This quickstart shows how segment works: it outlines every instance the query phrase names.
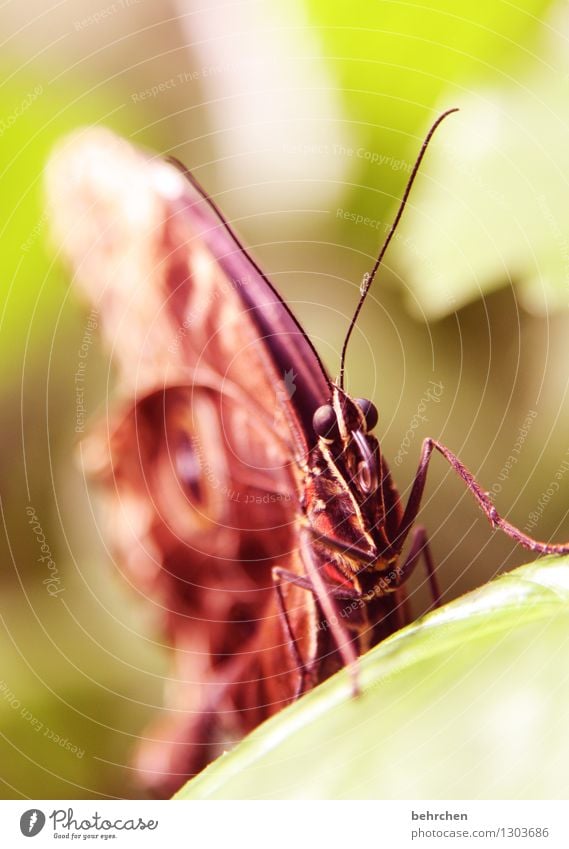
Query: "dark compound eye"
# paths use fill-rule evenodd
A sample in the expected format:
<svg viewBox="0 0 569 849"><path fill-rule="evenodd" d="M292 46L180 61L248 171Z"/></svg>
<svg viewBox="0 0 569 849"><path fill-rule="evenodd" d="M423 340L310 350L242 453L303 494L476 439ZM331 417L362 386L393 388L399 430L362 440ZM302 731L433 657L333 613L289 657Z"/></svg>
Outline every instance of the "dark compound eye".
<svg viewBox="0 0 569 849"><path fill-rule="evenodd" d="M370 400L357 398L359 399L355 399L356 403L363 413L366 423L366 428L368 432L374 429L378 422L379 416L377 408Z"/></svg>
<svg viewBox="0 0 569 849"><path fill-rule="evenodd" d="M313 417L313 427L316 435L329 441L332 442L340 438L340 434L335 411L331 405L323 405L316 410Z"/></svg>

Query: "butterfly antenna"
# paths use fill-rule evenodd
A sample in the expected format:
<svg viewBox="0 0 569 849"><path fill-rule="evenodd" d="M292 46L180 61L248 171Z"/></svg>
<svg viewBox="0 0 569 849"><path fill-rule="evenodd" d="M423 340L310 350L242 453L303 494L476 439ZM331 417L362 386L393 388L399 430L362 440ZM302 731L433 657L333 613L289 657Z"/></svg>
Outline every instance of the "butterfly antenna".
<svg viewBox="0 0 569 849"><path fill-rule="evenodd" d="M458 111L458 108L452 108L441 114L433 124L425 138L406 186L399 208L371 271L365 274L360 289L360 298L349 326L344 341L341 356L339 380L339 386L343 391L344 387L345 362L347 347L361 310L387 249L399 223L406 205L410 192L428 146L437 128L447 116Z"/></svg>

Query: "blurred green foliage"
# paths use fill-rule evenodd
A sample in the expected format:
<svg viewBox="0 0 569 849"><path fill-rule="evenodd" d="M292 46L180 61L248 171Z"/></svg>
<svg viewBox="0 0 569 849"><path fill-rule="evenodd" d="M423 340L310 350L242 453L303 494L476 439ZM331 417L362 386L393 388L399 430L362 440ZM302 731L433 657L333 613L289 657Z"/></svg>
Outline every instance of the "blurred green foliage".
<svg viewBox="0 0 569 849"><path fill-rule="evenodd" d="M46 248L48 229L42 187L43 171L47 157L57 141L73 129L94 122L102 116L121 133L129 132L128 118L110 114L114 110L100 97L85 98L81 90L75 90L69 85L48 84L43 74L5 68L2 77L4 82L0 90L0 149L2 153L0 202L2 258L2 315L0 339L0 372L4 385L21 377L20 366L24 365L24 353L32 369L41 347L44 352L57 323L69 282L66 274L53 263L53 256Z"/></svg>
<svg viewBox="0 0 569 849"><path fill-rule="evenodd" d="M557 34L551 66L534 60L518 79L491 91L479 90L463 99L461 116L449 126L427 163L414 207L407 223L414 236L412 251L399 250L399 259L409 270L409 278L418 309L431 319L446 314L496 288L513 283L525 307L540 314L552 309L566 309L569 303L569 208L566 200L569 187L569 127L566 115L569 91L569 63L565 35Z"/></svg>
<svg viewBox="0 0 569 849"><path fill-rule="evenodd" d="M373 3L361 0L347 4L340 1L307 0L308 14L319 35L323 50L344 99L348 120L352 125L363 151L356 157L352 200L358 211L376 218L389 218L395 202L401 195L408 171L401 169L400 162L408 165L414 161L424 134L433 116L433 109L466 108L464 102L466 92L503 83L527 65L542 31L542 19L552 4L546 0L528 0L518 5L490 0L459 7L451 0L412 3L389 0ZM352 234L369 245L364 228ZM375 154L382 157L379 163L371 157Z"/></svg>
<svg viewBox="0 0 569 849"><path fill-rule="evenodd" d="M69 276L50 251L42 187L43 166L55 143L71 130L102 117L122 134L130 132L126 115L112 115L112 105L101 96L84 97L84 89L48 83L43 73L6 71L0 94L2 313L0 328L0 371L2 386L0 463L2 517L6 534L1 544L0 643L0 760L3 797L68 797L137 794L130 770L124 771L137 733L149 718L160 693L162 664L159 650L149 646L138 613L125 613L126 589L110 570L101 575L102 550L87 521L89 502L79 480L75 455L74 373L85 321L81 307L69 295ZM61 596L50 598L42 582L49 573L38 559L40 552L25 509L30 503L36 510L65 589ZM87 393L93 412L102 394L104 363L95 350L90 358L90 385ZM126 611L131 611L134 603L129 593Z"/></svg>

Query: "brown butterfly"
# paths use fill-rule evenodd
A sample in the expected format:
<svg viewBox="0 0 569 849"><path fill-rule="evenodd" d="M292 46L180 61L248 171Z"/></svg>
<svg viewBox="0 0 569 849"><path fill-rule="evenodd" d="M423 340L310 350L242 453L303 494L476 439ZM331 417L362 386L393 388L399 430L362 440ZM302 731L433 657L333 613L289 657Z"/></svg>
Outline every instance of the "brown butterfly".
<svg viewBox="0 0 569 849"><path fill-rule="evenodd" d="M105 487L109 521L118 562L136 588L160 610L174 650L175 669L166 689L167 708L139 746L136 763L147 785L160 795L170 793L232 742L343 665L350 665L357 691L357 657L410 619L404 584L422 558L436 604L440 598L425 529L415 527L406 557L400 557L417 516L432 451L438 450L460 476L492 524L523 545L540 553L566 553L569 546L536 542L502 519L485 493L455 455L436 440L426 438L407 504L402 504L374 431L379 416L371 401L350 397L343 385L349 337L398 222L429 141L446 113L438 118L425 139L395 219L363 290L343 346L339 380L330 380L310 340L256 262L248 255L212 200L178 164L149 157L104 129L79 132L54 156L48 170L48 189L54 233L82 288L97 311L118 372L118 401L104 423L81 445L85 466Z"/></svg>

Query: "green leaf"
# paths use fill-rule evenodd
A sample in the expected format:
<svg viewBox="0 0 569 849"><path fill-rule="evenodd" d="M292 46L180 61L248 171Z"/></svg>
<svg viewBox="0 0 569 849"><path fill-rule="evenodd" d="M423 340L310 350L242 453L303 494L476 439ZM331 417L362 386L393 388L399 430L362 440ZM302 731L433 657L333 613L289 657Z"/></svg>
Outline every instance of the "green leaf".
<svg viewBox="0 0 569 849"><path fill-rule="evenodd" d="M447 123L429 152L402 229L408 238L400 238L398 252L416 309L428 318L441 317L499 287L515 284L526 308L538 313L569 306L569 206L566 201L569 185L569 128L566 118L569 83L569 59L566 28L555 31L543 52L549 62L533 61L516 78L498 86L482 88L457 100L462 112Z"/></svg>
<svg viewBox="0 0 569 849"><path fill-rule="evenodd" d="M409 4L387 0L372 5L366 0L353 0L349 5L341 0L307 0L306 7L324 54L330 63L353 116L367 120L368 126L381 125L383 110L395 111L403 122L418 114L423 122L425 105L434 105L441 92L468 80L493 81L508 79L512 68L528 62L528 55L545 28L542 21L552 6L551 0L528 0L516 5L485 0L460 9L460 15L453 0ZM377 109L373 112L363 113L373 102Z"/></svg>
<svg viewBox="0 0 569 849"><path fill-rule="evenodd" d="M440 104L440 109L463 105L466 92L480 86L499 86L519 73L532 57L551 3L547 0L525 0L523 4L500 3L489 0L462 6L458 12L455 0L409 3L389 2L371 3L367 0L308 0L306 10L323 54L345 102L350 121L348 127L354 144L336 155L348 157L353 166L353 192L346 199L346 212L380 221L389 223L396 199L400 198L412 163L418 152L422 139ZM342 223L350 236L350 244L365 244L373 254L383 230L372 225L356 224L348 220ZM336 141L335 128L330 127L331 143Z"/></svg>
<svg viewBox="0 0 569 849"><path fill-rule="evenodd" d="M263 725L188 784L176 796L182 799L223 798L478 798L567 798L569 779L566 767L569 757L569 558L548 558L509 573L405 628L368 653L361 661L362 696L351 697L349 676L344 670Z"/></svg>
<svg viewBox="0 0 569 849"><path fill-rule="evenodd" d="M1 155L0 178L0 239L2 254L0 329L0 374L5 392L8 382L18 382L27 362L37 356L47 359L51 349L69 284L53 260L52 251L46 249L48 227L42 188L43 169L49 154L59 139L82 124L102 122L125 132L129 131L128 120L113 108L114 104L105 97L87 92L78 84L63 86L47 81L43 73L6 72L2 74L4 81L0 91L0 143Z"/></svg>

